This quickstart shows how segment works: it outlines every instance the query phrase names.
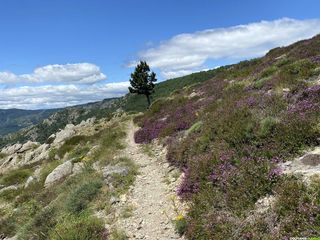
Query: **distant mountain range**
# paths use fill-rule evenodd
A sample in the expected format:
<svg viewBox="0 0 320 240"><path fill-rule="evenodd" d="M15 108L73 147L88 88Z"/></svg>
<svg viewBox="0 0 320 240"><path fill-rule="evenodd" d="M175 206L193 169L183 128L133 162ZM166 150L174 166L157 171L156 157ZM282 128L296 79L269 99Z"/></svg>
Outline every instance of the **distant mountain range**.
<svg viewBox="0 0 320 240"><path fill-rule="evenodd" d="M52 114L60 110L61 109L56 109L36 110L32 110L12 109L0 109L0 135L5 135L9 133L15 132L23 128L29 127L40 122L41 121L47 118Z"/></svg>

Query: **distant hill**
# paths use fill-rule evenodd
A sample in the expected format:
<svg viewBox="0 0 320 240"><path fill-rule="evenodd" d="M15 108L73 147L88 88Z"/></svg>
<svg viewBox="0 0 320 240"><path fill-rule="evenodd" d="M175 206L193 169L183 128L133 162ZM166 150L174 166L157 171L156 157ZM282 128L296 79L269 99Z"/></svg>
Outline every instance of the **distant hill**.
<svg viewBox="0 0 320 240"><path fill-rule="evenodd" d="M59 109L37 110L33 110L11 109L0 109L0 135L5 135L9 133L15 132L23 128L29 127L40 122L41 121L47 118L52 114L58 111Z"/></svg>

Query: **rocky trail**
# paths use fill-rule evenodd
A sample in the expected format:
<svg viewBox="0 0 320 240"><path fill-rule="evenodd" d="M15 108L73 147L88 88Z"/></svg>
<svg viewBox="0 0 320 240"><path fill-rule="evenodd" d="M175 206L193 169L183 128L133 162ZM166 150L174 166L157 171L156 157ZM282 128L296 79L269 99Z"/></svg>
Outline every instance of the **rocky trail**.
<svg viewBox="0 0 320 240"><path fill-rule="evenodd" d="M129 239L146 239L155 240L182 239L175 231L172 222L179 212L179 202L176 198L175 192L179 179L172 177L174 170L170 168L165 159L165 149L157 145L155 150L153 147L154 155L148 154L142 149L142 147L134 142L134 132L137 130L132 121L128 125L128 131L126 140L127 146L123 153L130 157L139 167L139 174L136 179L135 183L130 190L126 197L125 206L121 207L132 207L132 212L130 216L126 218L119 218L116 224L117 227L123 229L126 233Z"/></svg>

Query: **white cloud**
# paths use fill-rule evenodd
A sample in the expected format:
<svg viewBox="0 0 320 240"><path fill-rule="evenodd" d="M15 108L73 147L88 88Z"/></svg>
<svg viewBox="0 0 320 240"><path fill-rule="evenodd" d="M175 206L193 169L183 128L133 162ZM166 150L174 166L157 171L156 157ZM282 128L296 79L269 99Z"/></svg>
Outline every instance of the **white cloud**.
<svg viewBox="0 0 320 240"><path fill-rule="evenodd" d="M298 20L286 18L282 18L274 21L264 21L226 28L214 29L210 29L202 31L177 35L166 41L162 42L156 47L147 49L139 53L139 58L146 60L152 67L159 68L164 77L175 77L187 74L204 68L207 60L231 59L236 60L261 56L274 47L287 45L302 39L310 38L320 32L320 19L302 20ZM134 61L130 66L134 65Z"/></svg>
<svg viewBox="0 0 320 240"><path fill-rule="evenodd" d="M99 67L93 64L89 63L75 63L77 64L72 64L58 65L60 64L49 65L37 68L30 74L25 74L17 75L13 73L9 72L0 72L0 83L4 84L27 83L64 83L87 84L92 84L106 79L106 76L101 72Z"/></svg>
<svg viewBox="0 0 320 240"><path fill-rule="evenodd" d="M9 72L0 72L0 108L18 108L27 109L50 108L55 108L81 104L89 102L98 101L106 98L115 97L119 97L128 92L128 82L110 83L101 82L107 78L100 70L98 66L88 63L75 63L77 64L53 65L49 65L37 68L32 73L19 75Z"/></svg>
<svg viewBox="0 0 320 240"><path fill-rule="evenodd" d="M99 101L106 98L119 97L128 92L129 82L119 82L117 83L98 84L88 85L76 85L72 84L66 85L54 85L32 86L25 86L9 88L0 88L0 108L19 108L26 109L49 108L55 108L76 105L95 101Z"/></svg>

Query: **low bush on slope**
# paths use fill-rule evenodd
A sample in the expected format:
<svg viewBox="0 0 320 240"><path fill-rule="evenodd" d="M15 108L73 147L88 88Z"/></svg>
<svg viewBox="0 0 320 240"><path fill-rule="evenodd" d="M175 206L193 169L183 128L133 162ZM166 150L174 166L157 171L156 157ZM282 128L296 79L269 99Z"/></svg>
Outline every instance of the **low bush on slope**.
<svg viewBox="0 0 320 240"><path fill-rule="evenodd" d="M312 39L284 48L280 48L270 51L266 57L223 68L213 79L200 85L178 91L170 97L154 102L149 111L135 120L142 128L134 134L137 143L146 143L156 138L163 138L168 147L167 159L171 164L181 168L185 173L183 181L177 192L182 199L190 203L190 208L186 217L187 221L186 235L188 239L282 239L295 236L320 236L319 181L315 181L311 186L304 183L300 179L287 177L281 174L278 163L297 156L305 149L319 144L320 131L319 127L320 117L320 86L318 81L319 75L320 35ZM269 195L276 196L275 206L264 215L252 217L257 201Z"/></svg>

